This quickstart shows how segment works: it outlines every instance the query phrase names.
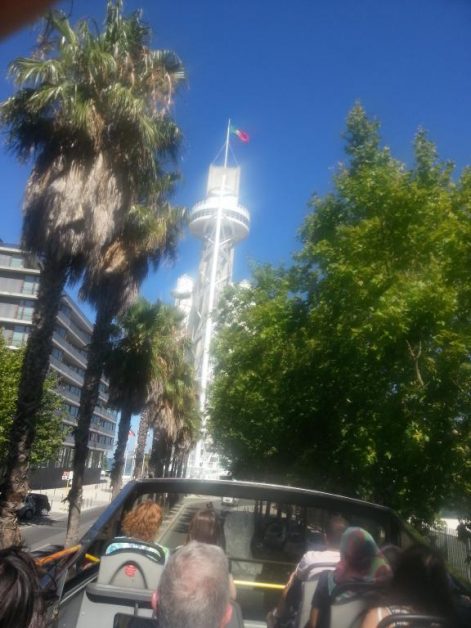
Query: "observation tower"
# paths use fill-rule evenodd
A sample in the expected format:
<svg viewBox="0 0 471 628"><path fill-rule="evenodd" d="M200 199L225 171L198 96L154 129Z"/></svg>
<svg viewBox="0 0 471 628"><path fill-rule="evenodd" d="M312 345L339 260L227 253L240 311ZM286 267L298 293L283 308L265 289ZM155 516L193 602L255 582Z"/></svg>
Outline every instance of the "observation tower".
<svg viewBox="0 0 471 628"><path fill-rule="evenodd" d="M230 121L227 130L223 165L210 165L206 198L194 206L191 211L189 225L191 233L202 241L202 246L197 278L194 287L188 327L193 347L195 369L199 390L199 407L202 418L202 435L194 451L190 454L187 473L189 477L217 478L222 471L218 457L212 449L212 444L206 430L207 415L206 408L208 385L212 378L211 346L217 309L221 292L232 280L234 249L237 243L248 236L250 225L250 215L247 209L239 204L240 168L228 166L230 131Z"/></svg>

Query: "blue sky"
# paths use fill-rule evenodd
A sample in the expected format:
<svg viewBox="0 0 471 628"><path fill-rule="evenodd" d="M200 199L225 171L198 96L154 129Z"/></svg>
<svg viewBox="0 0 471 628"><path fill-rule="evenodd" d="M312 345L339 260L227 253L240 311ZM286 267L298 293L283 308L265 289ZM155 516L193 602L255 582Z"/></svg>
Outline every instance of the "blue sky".
<svg viewBox="0 0 471 628"><path fill-rule="evenodd" d="M471 162L471 4L470 0L171 0L128 0L125 4L127 11L141 7L154 32L154 47L174 49L184 61L189 80L176 102L175 116L185 137L178 165L183 178L174 201L189 206L203 198L208 167L223 142L227 118L252 135L249 145L232 142L242 169L241 201L252 213L252 228L248 239L239 246L236 254L235 279L247 277L249 261L286 263L297 246L296 234L307 211L307 202L311 193L328 191L334 167L342 157L341 135L347 112L357 98L382 122L383 136L398 157L408 161L412 136L420 125L429 130L443 157L455 160L459 168ZM2 149L0 153L0 237L7 242L17 241L20 234L22 193L28 170ZM173 267L165 267L147 280L142 291L149 299L168 298L178 275L197 270L199 244L187 234L180 245L178 260ZM0 44L0 100L11 94L12 85L5 77L7 64L13 57L29 53L38 31L29 26ZM88 15L102 22L105 0L76 0L58 3L76 19Z"/></svg>

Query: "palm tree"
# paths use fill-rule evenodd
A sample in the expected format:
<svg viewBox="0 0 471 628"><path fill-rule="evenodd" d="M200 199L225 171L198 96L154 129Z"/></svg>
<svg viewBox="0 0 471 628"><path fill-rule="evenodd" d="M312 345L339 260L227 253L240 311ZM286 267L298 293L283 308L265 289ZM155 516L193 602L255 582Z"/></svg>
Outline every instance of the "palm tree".
<svg viewBox="0 0 471 628"><path fill-rule="evenodd" d="M149 407L147 404L141 414L138 431L135 454L135 462L133 474L133 479L139 479L143 477L145 464L145 447L146 445L149 427Z"/></svg>
<svg viewBox="0 0 471 628"><path fill-rule="evenodd" d="M166 382L172 371L174 361L179 358L181 335L180 326L182 317L175 307L162 305L160 311L160 319L161 331L156 339L155 350L155 355L158 356L159 366L149 383L146 404L141 414L137 439L134 470L134 479L141 477L143 469L144 455L151 415L156 412L156 408L160 407L160 402Z"/></svg>
<svg viewBox="0 0 471 628"><path fill-rule="evenodd" d="M31 447L35 437L37 420L52 347L52 336L63 290L67 281L78 277L85 263L84 250L92 260L99 244L107 241L114 226L114 212L122 203L121 192L112 172L105 164L105 157L92 142L93 131L91 121L85 110L82 92L71 90L70 79L73 73L80 80L77 60L79 51L76 36L65 21L56 14L50 18L49 26L60 35L54 48L56 55L55 59L34 58L17 60L11 64L10 71L19 87L18 92L1 105L0 122L8 130L8 143L22 161L34 154L35 162L25 190L22 247L39 258L42 269L33 322L25 353L16 411L10 435L7 467L0 498L0 542L4 547L20 540L15 514L15 505L24 499L28 489L28 475Z"/></svg>
<svg viewBox="0 0 471 628"><path fill-rule="evenodd" d="M179 315L176 309L159 302L153 305L141 298L128 309L120 319L121 335L113 344L105 363L104 372L109 380L109 402L121 410L118 438L111 475L114 497L120 492L125 453L132 416L142 411L148 398L152 382L164 377L167 370L166 361L161 349L165 352L166 346L173 341L173 336Z"/></svg>
<svg viewBox="0 0 471 628"><path fill-rule="evenodd" d="M122 2L109 0L104 31L93 35L86 21L81 21L74 31L64 16L57 12L51 14L36 54L30 58L20 58L11 64L10 70L19 90L0 106L0 122L6 128L9 145L23 161L34 156L34 165L25 191L22 246L38 257L42 268L36 308L26 351L15 417L10 436L7 469L0 496L0 543L5 547L20 539L14 511L27 492L27 478L31 448L35 435L37 416L49 363L55 319L65 283L78 278L85 268L99 264L118 233L123 233L129 211L138 202L148 202L162 178L166 157L175 153L180 133L168 114L176 86L184 78L181 63L172 52L152 50L149 45L149 31L136 14L127 19L122 16Z"/></svg>
<svg viewBox="0 0 471 628"><path fill-rule="evenodd" d="M82 497L83 480L88 452L88 435L93 412L98 399L100 383L113 329L113 319L121 314L136 298L139 286L147 275L150 265L156 269L162 259L171 257L175 254L177 239L186 218L185 212L168 204L165 199L168 182L161 186L162 193L153 200L154 205L149 207L135 206L129 213L127 222L118 238L104 249L98 263L86 269L80 295L96 307L97 315L89 347L87 367L84 378L76 427L72 485L68 497L69 509L66 545L74 545L78 539Z"/></svg>
<svg viewBox="0 0 471 628"><path fill-rule="evenodd" d="M183 466L185 458L195 443L199 432L200 418L197 409L196 383L193 370L188 361L187 340L181 336L177 345L177 349L168 378L163 384L160 394L154 402L153 410L149 414L153 432L152 448L149 465L154 476L163 476L174 475L171 471Z"/></svg>

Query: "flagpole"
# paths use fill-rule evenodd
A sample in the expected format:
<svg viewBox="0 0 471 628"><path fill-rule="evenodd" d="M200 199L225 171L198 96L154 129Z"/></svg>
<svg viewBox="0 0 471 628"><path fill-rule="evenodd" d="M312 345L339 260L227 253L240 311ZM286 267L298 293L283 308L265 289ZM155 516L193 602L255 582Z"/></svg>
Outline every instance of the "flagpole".
<svg viewBox="0 0 471 628"><path fill-rule="evenodd" d="M223 206L223 198L226 186L229 149L230 135L230 117L227 124L224 161L224 168L221 181L218 207L216 215L216 221L214 237L214 247L211 265L211 270L209 288L208 311L203 342L203 353L200 386L200 395L199 404L202 421L203 432L205 437L206 419L205 411L206 409L207 389L209 377L210 363L209 355L213 325L214 307L216 287L216 278L220 246ZM195 466L199 469L202 452L203 443L200 439L196 447L195 458Z"/></svg>
<svg viewBox="0 0 471 628"><path fill-rule="evenodd" d="M230 130L231 122L229 118L228 121L226 136L225 151L224 166L225 170L227 168L228 160L229 145L230 139Z"/></svg>

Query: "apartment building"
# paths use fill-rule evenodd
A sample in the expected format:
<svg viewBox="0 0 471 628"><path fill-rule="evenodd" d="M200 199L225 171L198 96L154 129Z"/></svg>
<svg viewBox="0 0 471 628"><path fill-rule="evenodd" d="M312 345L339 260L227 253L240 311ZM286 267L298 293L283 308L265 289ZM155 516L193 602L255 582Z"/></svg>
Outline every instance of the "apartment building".
<svg viewBox="0 0 471 628"><path fill-rule="evenodd" d="M87 348L91 339L92 325L77 305L68 295L64 294L57 319L53 340L53 348L50 360L50 367L58 377L57 391L63 398L66 404L67 416L64 421L68 432L56 460L45 467L32 471L30 482L33 488L47 488L57 486L64 486L64 473L72 468L74 442L72 432L73 428L76 424L81 392L87 359ZM0 243L0 327L8 345L13 349L23 346L26 342L32 323L32 319L37 293L40 269L33 264L27 264L25 257L17 246ZM89 452L85 479L85 483L94 483L99 480L101 469L105 458L113 447L118 413L108 406L108 385L106 379L101 379L99 399L93 415L89 438Z"/></svg>

